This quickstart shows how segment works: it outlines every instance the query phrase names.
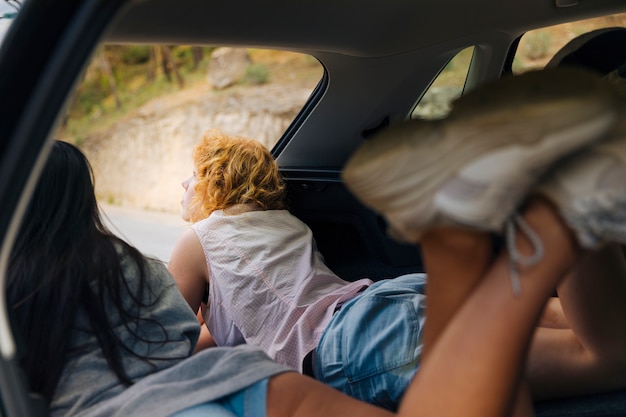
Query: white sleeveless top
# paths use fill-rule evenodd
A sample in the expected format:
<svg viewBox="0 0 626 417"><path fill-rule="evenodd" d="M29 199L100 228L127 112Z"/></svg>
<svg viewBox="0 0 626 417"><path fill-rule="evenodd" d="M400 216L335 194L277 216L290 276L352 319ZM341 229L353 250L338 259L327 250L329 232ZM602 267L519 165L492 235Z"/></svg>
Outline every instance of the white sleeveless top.
<svg viewBox="0 0 626 417"><path fill-rule="evenodd" d="M344 281L337 276L324 264L308 226L285 210L251 211L233 215L229 215L220 210L192 226L202 245L209 269L209 308L203 311L205 321L218 346L232 346L245 343L260 347L272 358L278 362L302 371L302 362L305 355L315 348L337 305L352 298L364 288L372 284L372 280L364 279L353 282Z"/></svg>

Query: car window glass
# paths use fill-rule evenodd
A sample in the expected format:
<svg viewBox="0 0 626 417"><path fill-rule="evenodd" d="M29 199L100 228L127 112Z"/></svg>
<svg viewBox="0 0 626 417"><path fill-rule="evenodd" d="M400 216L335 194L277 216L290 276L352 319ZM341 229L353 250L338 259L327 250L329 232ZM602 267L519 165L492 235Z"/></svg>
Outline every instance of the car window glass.
<svg viewBox="0 0 626 417"><path fill-rule="evenodd" d="M445 117L450 110L450 106L451 102L462 94L469 67L474 49L473 46L464 49L454 56L442 70L430 86L412 113L410 118L433 119L439 119Z"/></svg>
<svg viewBox="0 0 626 417"><path fill-rule="evenodd" d="M542 69L558 51L567 43L575 37L593 30L608 27L626 27L626 13L622 13L613 15L567 23L534 30L528 32L521 37L513 63L512 69L514 73L518 74L531 70Z"/></svg>
<svg viewBox="0 0 626 417"><path fill-rule="evenodd" d="M16 1L12 0L6 1L0 1L0 44L1 44L8 29L10 25L14 19L16 17L20 7L20 3Z"/></svg>
<svg viewBox="0 0 626 417"><path fill-rule="evenodd" d="M283 51L183 45L107 45L98 46L66 106L66 114L58 123L54 137L78 145L93 165L98 199L105 204L172 213L179 213L182 192L181 181L191 175L191 151L208 129L219 129L227 133L257 139L271 149L298 114L323 76L324 70L319 61L311 56Z"/></svg>

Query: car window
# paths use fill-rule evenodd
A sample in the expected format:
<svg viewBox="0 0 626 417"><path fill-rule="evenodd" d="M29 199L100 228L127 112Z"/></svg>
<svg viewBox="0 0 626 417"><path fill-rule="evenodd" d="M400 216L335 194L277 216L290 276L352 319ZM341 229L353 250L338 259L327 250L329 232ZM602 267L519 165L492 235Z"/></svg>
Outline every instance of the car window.
<svg viewBox="0 0 626 417"><path fill-rule="evenodd" d="M0 3L0 45L10 25L16 16L20 6L20 3L13 1L4 1Z"/></svg>
<svg viewBox="0 0 626 417"><path fill-rule="evenodd" d="M450 105L452 101L461 96L467 76L474 48L475 47L471 46L462 50L451 59L438 75L423 96L411 114L411 118L418 118L431 120L445 117L450 110Z"/></svg>
<svg viewBox="0 0 626 417"><path fill-rule="evenodd" d="M513 62L512 71L517 74L532 70L543 68L555 54L558 50L575 37L593 30L608 27L626 27L626 13L622 13L613 15L567 23L534 30L528 32L521 37Z"/></svg>
<svg viewBox="0 0 626 417"><path fill-rule="evenodd" d="M324 74L323 66L312 56L284 51L187 45L119 45L105 44L97 49L67 105L66 115L59 121L54 137L77 145L87 156L93 166L98 199L104 205L178 214L180 209L181 181L190 175L192 150L207 129L220 129L227 133L257 139L271 149L300 112Z"/></svg>

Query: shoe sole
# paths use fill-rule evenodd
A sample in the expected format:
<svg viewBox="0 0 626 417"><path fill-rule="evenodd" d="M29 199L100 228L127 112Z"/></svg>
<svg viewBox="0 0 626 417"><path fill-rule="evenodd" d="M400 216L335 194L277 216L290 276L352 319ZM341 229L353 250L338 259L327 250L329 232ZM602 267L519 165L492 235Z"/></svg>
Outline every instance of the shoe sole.
<svg viewBox="0 0 626 417"><path fill-rule="evenodd" d="M563 98L547 97L516 99L491 108L483 102L481 111L476 106L440 122L408 121L391 128L360 147L347 162L343 172L343 179L349 190L366 205L385 216L398 240L417 242L426 227L453 225L499 232L503 222L539 176L553 161L601 138L616 119L613 96L599 93L596 88L590 88L577 97L565 90Z"/></svg>

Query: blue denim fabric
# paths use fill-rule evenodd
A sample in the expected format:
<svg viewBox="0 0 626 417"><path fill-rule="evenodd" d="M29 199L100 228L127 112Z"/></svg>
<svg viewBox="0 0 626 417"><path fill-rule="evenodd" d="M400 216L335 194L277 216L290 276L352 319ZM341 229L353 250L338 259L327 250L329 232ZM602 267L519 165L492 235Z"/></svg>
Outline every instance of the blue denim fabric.
<svg viewBox="0 0 626 417"><path fill-rule="evenodd" d="M395 411L405 390L418 369L422 345L422 334L425 310L425 274L409 274L392 279L377 282L353 299L345 303L330 321L315 351L314 364L314 371L316 379L358 399Z"/></svg>
<svg viewBox="0 0 626 417"><path fill-rule="evenodd" d="M266 407L267 389L268 379L266 378L245 389L213 402L205 403L194 406L174 414L170 417L266 417Z"/></svg>

